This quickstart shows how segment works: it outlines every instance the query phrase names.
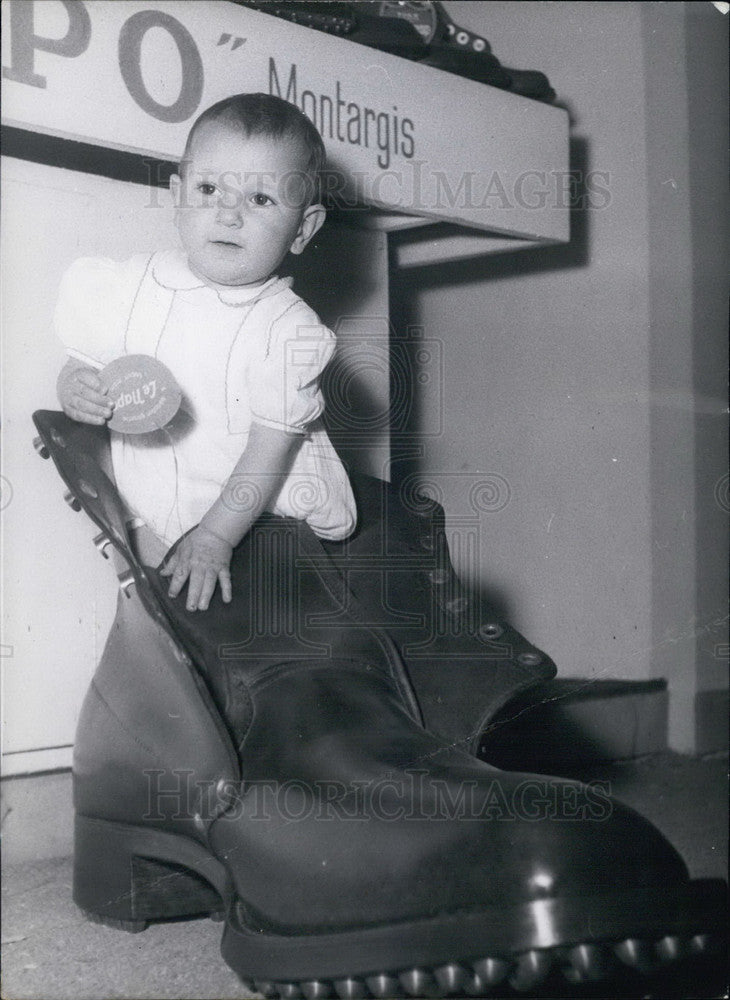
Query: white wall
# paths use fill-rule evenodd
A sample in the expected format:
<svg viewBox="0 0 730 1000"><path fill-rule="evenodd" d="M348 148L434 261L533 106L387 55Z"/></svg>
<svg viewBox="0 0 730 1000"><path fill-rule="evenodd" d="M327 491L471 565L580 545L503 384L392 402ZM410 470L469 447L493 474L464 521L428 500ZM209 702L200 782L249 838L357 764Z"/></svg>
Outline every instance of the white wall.
<svg viewBox="0 0 730 1000"><path fill-rule="evenodd" d="M33 451L34 428L30 416L35 409L58 409L54 382L64 362L63 349L53 334L52 317L60 276L76 256L103 255L121 259L161 244L174 245L175 237L164 195L155 207L146 188L3 157L3 279L2 325L3 343L3 473L13 494L3 512L4 641L10 649L3 659L3 773L68 766L75 724L85 690L99 657L113 617L117 587L110 567L93 548L94 526L84 515L72 513L62 502L63 484L50 463L41 461Z"/></svg>
<svg viewBox="0 0 730 1000"><path fill-rule="evenodd" d="M726 699L711 710L710 694L727 687L727 506L721 506L722 477L727 468L727 189L728 165L727 132L727 21L709 4L643 5L644 55L647 107L648 201L650 326L649 330L653 568L654 672L668 677L671 685L670 723L679 744L715 750L711 734L701 731L702 725L727 729ZM699 710L693 731L694 708ZM723 494L727 505L727 478Z"/></svg>
<svg viewBox="0 0 730 1000"><path fill-rule="evenodd" d="M456 22L486 36L503 65L546 71L573 121L573 170L607 172L610 204L574 214L572 245L413 271L395 281L400 324L422 323L425 336L443 340L444 395L422 388L420 422L433 425L437 408L443 410L444 433L424 441L421 470L439 473L455 535L465 511L465 482L496 474L508 482L507 505L479 514L480 554L476 565L462 557L462 572L474 577L530 638L552 654L562 675L631 678L668 677L672 693L671 740L681 750L694 747L693 699L698 683L700 634L715 652L722 633L714 624L723 601L722 537L711 487L723 473L722 392L696 372L693 333L701 323L703 344L725 344L722 214L705 210L724 196L722 163L713 175L712 157L722 153L726 124L706 130L690 161L688 90L704 57L698 92L720 122L723 100L708 89L708 80L721 79L726 21L710 4L688 6L705 9L701 26L688 33L683 4L587 3L451 3L444 5ZM685 45L691 32L718 37L718 45L696 51L688 68ZM722 663L705 655L704 686L726 686ZM694 296L703 266L715 256L714 280L704 278L701 315ZM698 526L699 513L713 520L712 532ZM705 161L702 179L691 172Z"/></svg>

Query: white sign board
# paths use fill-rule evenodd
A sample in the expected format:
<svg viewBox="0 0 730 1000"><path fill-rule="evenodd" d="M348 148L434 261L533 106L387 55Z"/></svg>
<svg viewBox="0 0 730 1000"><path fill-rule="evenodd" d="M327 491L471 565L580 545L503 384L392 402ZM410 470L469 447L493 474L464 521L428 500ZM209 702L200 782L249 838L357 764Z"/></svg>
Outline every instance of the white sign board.
<svg viewBox="0 0 730 1000"><path fill-rule="evenodd" d="M568 123L565 111L220 0L3 0L3 122L9 125L172 160L179 158L191 123L205 107L235 92L258 91L276 94L298 105L314 122L324 138L331 166L330 194L346 207L364 204L530 239L565 241L568 237L568 203L565 195L568 166Z"/></svg>

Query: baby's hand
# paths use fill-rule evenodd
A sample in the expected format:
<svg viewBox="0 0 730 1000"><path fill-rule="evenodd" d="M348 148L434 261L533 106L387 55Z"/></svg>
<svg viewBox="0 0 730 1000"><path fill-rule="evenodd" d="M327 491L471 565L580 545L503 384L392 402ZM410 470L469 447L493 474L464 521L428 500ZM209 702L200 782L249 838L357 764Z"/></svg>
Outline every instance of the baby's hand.
<svg viewBox="0 0 730 1000"><path fill-rule="evenodd" d="M223 601L229 603L232 597L231 579L229 567L233 549L230 543L199 525L183 538L173 554L160 571L162 576L171 576L169 597L177 597L189 576L186 607L188 611L207 610L217 582L219 582Z"/></svg>
<svg viewBox="0 0 730 1000"><path fill-rule="evenodd" d="M113 406L106 393L96 372L93 368L79 365L67 364L61 372L57 384L57 390L59 401L66 415L79 422L102 425L112 416Z"/></svg>

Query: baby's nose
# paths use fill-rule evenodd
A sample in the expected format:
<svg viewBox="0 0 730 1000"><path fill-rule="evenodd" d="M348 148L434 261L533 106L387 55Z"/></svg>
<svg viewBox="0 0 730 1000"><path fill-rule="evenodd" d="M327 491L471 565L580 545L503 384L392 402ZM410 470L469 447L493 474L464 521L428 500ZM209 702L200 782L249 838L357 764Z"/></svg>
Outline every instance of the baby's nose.
<svg viewBox="0 0 730 1000"><path fill-rule="evenodd" d="M240 227L243 221L243 217L240 205L233 199L229 196L220 200L217 211L217 221L222 225L230 227Z"/></svg>

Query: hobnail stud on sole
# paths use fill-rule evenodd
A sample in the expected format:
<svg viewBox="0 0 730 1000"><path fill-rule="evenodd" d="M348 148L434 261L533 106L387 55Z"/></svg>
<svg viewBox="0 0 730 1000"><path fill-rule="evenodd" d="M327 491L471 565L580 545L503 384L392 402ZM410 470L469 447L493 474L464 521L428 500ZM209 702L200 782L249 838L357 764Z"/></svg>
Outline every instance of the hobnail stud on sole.
<svg viewBox="0 0 730 1000"><path fill-rule="evenodd" d="M96 548L105 559L109 558L106 550L111 544L111 540L105 532L101 532L95 536L92 540L93 543Z"/></svg>
<svg viewBox="0 0 730 1000"><path fill-rule="evenodd" d="M430 971L419 968L412 969L403 971L399 976L400 983L408 995L412 997L440 997L444 995L444 992L430 972Z"/></svg>
<svg viewBox="0 0 730 1000"><path fill-rule="evenodd" d="M50 453L48 449L40 436L36 436L33 440L33 446L35 450L43 459L47 459L50 457Z"/></svg>
<svg viewBox="0 0 730 1000"><path fill-rule="evenodd" d="M76 512L80 512L82 508L81 504L76 497L71 491L65 491L63 498L69 507Z"/></svg>
<svg viewBox="0 0 730 1000"><path fill-rule="evenodd" d="M301 983L301 990L306 1000L325 1000L331 996L332 991L329 983L319 980L314 980Z"/></svg>
<svg viewBox="0 0 730 1000"><path fill-rule="evenodd" d="M628 938L614 946L615 955L626 965L644 974L652 972L660 965L652 942L644 939Z"/></svg>
<svg viewBox="0 0 730 1000"><path fill-rule="evenodd" d="M533 949L518 956L516 967L514 971L509 977L511 987L519 992L525 992L531 990L545 979L552 967L553 962L551 954L545 951Z"/></svg>
<svg viewBox="0 0 730 1000"><path fill-rule="evenodd" d="M485 958L473 963L473 968L476 975L489 987L493 987L498 985L504 981L512 968L511 964L505 960L497 958Z"/></svg>
<svg viewBox="0 0 730 1000"><path fill-rule="evenodd" d="M568 964L561 969L567 981L573 983L594 982L606 978L615 965L615 961L603 945L584 943L576 946L568 950L566 957Z"/></svg>
<svg viewBox="0 0 730 1000"><path fill-rule="evenodd" d="M650 975L671 964L695 955L715 953L725 947L722 935L704 933L691 936L666 935L658 940L631 938L620 941L592 942L526 951L512 958L488 957L467 963L453 962L434 967L416 967L395 973L387 972L361 977L352 976L334 980L313 980L297 982L242 981L244 986L274 1000L322 1000L333 997L343 1000L392 1000L399 997L428 998L446 997L459 998L496 996L495 990L510 988L519 994L541 988L551 974L560 972L571 985L592 984L610 979L622 964L643 975ZM103 921L114 926L136 923Z"/></svg>
<svg viewBox="0 0 730 1000"><path fill-rule="evenodd" d="M668 935L656 942L655 946L655 950L658 957L663 964L667 964L681 960L686 957L691 953L691 947L689 942L685 939L678 936Z"/></svg>
<svg viewBox="0 0 730 1000"><path fill-rule="evenodd" d="M447 992L455 993L461 990L467 981L468 975L466 970L460 964L453 963L434 968L434 977L441 988Z"/></svg>
<svg viewBox="0 0 730 1000"><path fill-rule="evenodd" d="M378 1000L386 1000L386 998L396 997L402 994L402 990L398 979L392 976L385 974L380 974L366 978L366 983L373 996Z"/></svg>
<svg viewBox="0 0 730 1000"><path fill-rule="evenodd" d="M334 981L334 987L338 997L342 1000L360 1000L369 996L369 992L365 984L362 980L355 978L348 978Z"/></svg>
<svg viewBox="0 0 730 1000"><path fill-rule="evenodd" d="M279 996L284 1000L299 1000L303 995L299 987L296 983L277 983L276 986Z"/></svg>

